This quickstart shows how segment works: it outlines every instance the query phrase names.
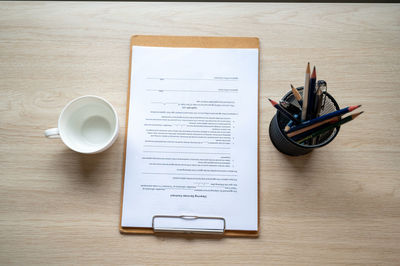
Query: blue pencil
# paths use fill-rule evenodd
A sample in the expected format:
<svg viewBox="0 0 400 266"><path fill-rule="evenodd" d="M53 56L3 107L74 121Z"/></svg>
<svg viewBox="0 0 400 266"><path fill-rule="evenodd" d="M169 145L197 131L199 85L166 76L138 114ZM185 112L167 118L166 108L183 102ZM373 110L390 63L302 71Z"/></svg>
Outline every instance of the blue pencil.
<svg viewBox="0 0 400 266"><path fill-rule="evenodd" d="M317 118L306 121L300 124L293 127L287 132L285 133L289 133L303 128L314 124L325 120L336 116L340 116L347 113L352 111L360 107L362 105L356 105L352 106L346 107L345 108L326 114Z"/></svg>

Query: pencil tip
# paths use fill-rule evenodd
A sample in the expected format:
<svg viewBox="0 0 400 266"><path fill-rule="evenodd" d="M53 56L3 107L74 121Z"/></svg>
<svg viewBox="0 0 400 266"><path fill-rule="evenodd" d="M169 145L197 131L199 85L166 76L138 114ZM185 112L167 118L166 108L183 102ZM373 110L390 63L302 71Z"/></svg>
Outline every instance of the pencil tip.
<svg viewBox="0 0 400 266"><path fill-rule="evenodd" d="M271 103L271 104L275 106L277 103L277 102L269 98L268 99Z"/></svg>
<svg viewBox="0 0 400 266"><path fill-rule="evenodd" d="M294 87L291 83L290 85L293 90L294 88Z"/></svg>
<svg viewBox="0 0 400 266"><path fill-rule="evenodd" d="M306 73L310 73L310 63L308 62L307 66Z"/></svg>
<svg viewBox="0 0 400 266"><path fill-rule="evenodd" d="M362 106L360 105L353 105L355 106L350 106L349 109L350 112Z"/></svg>
<svg viewBox="0 0 400 266"><path fill-rule="evenodd" d="M311 77L312 78L316 78L316 69L314 65L313 70Z"/></svg>
<svg viewBox="0 0 400 266"><path fill-rule="evenodd" d="M362 111L358 113L352 115L352 119L354 119L358 116L362 114L364 111Z"/></svg>

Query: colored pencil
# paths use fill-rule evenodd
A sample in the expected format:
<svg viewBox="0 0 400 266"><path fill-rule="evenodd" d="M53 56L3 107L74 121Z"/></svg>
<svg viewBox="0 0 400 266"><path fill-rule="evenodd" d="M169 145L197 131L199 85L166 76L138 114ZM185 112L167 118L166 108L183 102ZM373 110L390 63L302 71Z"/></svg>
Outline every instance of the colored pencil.
<svg viewBox="0 0 400 266"><path fill-rule="evenodd" d="M310 65L308 62L305 77L305 84L303 92L303 98L301 121L306 121L307 117L307 111L309 95L309 91L310 73Z"/></svg>
<svg viewBox="0 0 400 266"><path fill-rule="evenodd" d="M294 89L294 87L291 83L291 89L294 96L298 102L301 107L302 105L302 97L301 95L295 87Z"/></svg>
<svg viewBox="0 0 400 266"><path fill-rule="evenodd" d="M299 125L297 125L289 130L288 133L292 132L311 125L328 119L333 117L342 115L352 111L360 107L362 105L355 105L353 106L345 107L345 108L329 113L314 119L309 120L304 122Z"/></svg>
<svg viewBox="0 0 400 266"><path fill-rule="evenodd" d="M290 120L294 121L294 123L296 123L297 124L301 122L296 118L289 112L286 110L275 101L270 99L268 99L274 107L278 110Z"/></svg>
<svg viewBox="0 0 400 266"><path fill-rule="evenodd" d="M316 69L314 65L313 70L310 79L308 97L308 108L306 116L306 119L309 120L315 118L316 118L316 116L314 112L315 111L314 109L316 97L316 93L315 89L316 83Z"/></svg>
<svg viewBox="0 0 400 266"><path fill-rule="evenodd" d="M293 120L290 120L287 125L286 124L284 131L285 129L285 132L289 131L290 129L293 124ZM300 115L296 114L294 116L297 120L299 116Z"/></svg>
<svg viewBox="0 0 400 266"><path fill-rule="evenodd" d="M320 135L328 131L355 119L357 116L363 113L363 111L352 115L350 115L344 118L339 121L329 125L317 131L302 139L298 141L298 143L302 143L310 139Z"/></svg>
<svg viewBox="0 0 400 266"><path fill-rule="evenodd" d="M338 122L340 120L340 116L336 116L338 117L334 117L309 126L295 131L293 131L287 134L288 137L292 137L297 135L315 128L328 123Z"/></svg>

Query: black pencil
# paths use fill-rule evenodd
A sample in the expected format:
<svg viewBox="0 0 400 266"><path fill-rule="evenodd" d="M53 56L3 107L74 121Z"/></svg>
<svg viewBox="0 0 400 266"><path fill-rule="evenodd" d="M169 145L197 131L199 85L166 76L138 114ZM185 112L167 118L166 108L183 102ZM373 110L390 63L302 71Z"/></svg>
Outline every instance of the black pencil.
<svg viewBox="0 0 400 266"><path fill-rule="evenodd" d="M270 99L268 99L275 108L277 109L290 120L294 121L295 124L299 124L301 122L296 118L289 112L280 106L277 102Z"/></svg>
<svg viewBox="0 0 400 266"><path fill-rule="evenodd" d="M308 105L307 110L307 120L309 120L315 118L316 118L314 109L314 105L316 94L315 90L316 84L316 69L314 65L313 71L310 78L309 89Z"/></svg>
<svg viewBox="0 0 400 266"><path fill-rule="evenodd" d="M359 115L363 113L364 112L361 112L350 115L332 124L325 124L326 126L316 131L304 138L296 142L301 143L302 143L321 134L333 129L348 122L353 120Z"/></svg>

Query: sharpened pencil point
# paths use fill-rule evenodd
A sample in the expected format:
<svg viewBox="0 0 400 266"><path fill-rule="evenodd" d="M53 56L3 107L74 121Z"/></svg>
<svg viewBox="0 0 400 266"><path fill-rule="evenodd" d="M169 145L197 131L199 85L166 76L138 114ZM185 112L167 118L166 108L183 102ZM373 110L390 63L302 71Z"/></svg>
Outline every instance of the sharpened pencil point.
<svg viewBox="0 0 400 266"><path fill-rule="evenodd" d="M308 62L307 66L306 73L310 73L310 63Z"/></svg>
<svg viewBox="0 0 400 266"><path fill-rule="evenodd" d="M362 106L360 105L353 105L355 106L350 106L349 108L349 112L350 112Z"/></svg>
<svg viewBox="0 0 400 266"><path fill-rule="evenodd" d="M311 77L311 78L316 79L316 69L314 65L313 70Z"/></svg>
<svg viewBox="0 0 400 266"><path fill-rule="evenodd" d="M352 117L352 120L356 118L358 116L364 112L365 111L361 111L361 112L353 114L351 117Z"/></svg>
<svg viewBox="0 0 400 266"><path fill-rule="evenodd" d="M301 106L300 102L302 99L302 97L295 87L291 84L290 84L292 92L295 97L298 102L299 100L299 103Z"/></svg>
<svg viewBox="0 0 400 266"><path fill-rule="evenodd" d="M268 99L274 107L276 105L279 104L275 101L269 98Z"/></svg>

